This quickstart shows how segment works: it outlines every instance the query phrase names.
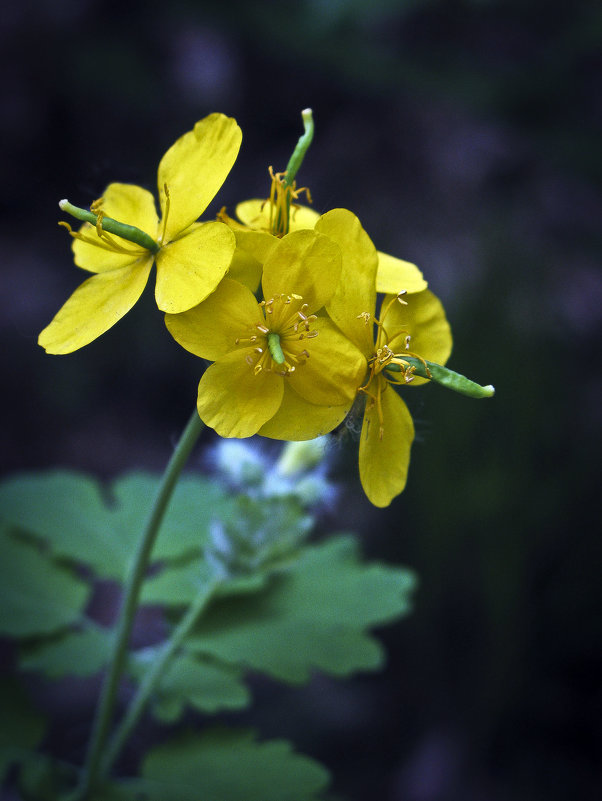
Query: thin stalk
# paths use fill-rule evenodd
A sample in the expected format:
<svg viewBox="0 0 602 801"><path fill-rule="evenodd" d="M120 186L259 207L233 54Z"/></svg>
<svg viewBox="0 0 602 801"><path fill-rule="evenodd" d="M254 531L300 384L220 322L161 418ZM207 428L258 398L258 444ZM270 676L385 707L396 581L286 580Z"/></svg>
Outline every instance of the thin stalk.
<svg viewBox="0 0 602 801"><path fill-rule="evenodd" d="M217 580L212 580L209 585L203 588L192 603L173 632L171 638L166 642L153 662L150 669L142 681L125 715L111 739L107 747L106 752L101 764L100 777L105 777L110 771L134 728L138 722L152 694L160 681L171 658L176 652L206 606L218 584Z"/></svg>
<svg viewBox="0 0 602 801"><path fill-rule="evenodd" d="M142 585L155 541L167 507L182 469L204 426L195 409L172 455L165 471L146 525L134 556L126 584L109 667L102 689L97 708L85 764L83 769L82 780L71 801L82 801L96 783L99 776L102 753L113 716L119 683L125 664L129 642Z"/></svg>

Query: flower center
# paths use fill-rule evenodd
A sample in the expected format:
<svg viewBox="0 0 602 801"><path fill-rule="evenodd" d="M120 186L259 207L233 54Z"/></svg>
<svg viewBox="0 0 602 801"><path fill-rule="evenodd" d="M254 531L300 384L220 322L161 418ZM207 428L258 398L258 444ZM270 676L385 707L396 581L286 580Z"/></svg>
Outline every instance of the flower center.
<svg viewBox="0 0 602 801"><path fill-rule="evenodd" d="M309 188L303 187L298 189L294 180L290 183L286 180L286 172L280 173L275 173L270 165L269 172L272 181L269 199L264 202L269 203L270 215L269 232L280 238L289 232L291 204L294 208L298 208L295 203L303 192L305 191L308 202L312 202Z"/></svg>
<svg viewBox="0 0 602 801"><path fill-rule="evenodd" d="M319 332L311 329L312 323L317 319L316 315L310 314L308 304L303 302L303 298L296 294L278 294L270 299L259 303L265 320L252 326L250 336L237 338L234 343L245 346L252 345L255 355L248 354L246 359L256 375L263 371L272 372L285 377L295 371L298 366L306 362L310 354L306 348L307 340L315 338Z"/></svg>

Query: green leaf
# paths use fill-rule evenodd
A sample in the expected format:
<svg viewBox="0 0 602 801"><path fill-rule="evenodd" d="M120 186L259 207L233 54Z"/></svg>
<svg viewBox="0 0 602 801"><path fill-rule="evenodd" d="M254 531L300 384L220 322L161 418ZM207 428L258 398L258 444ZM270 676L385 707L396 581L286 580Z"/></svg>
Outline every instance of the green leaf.
<svg viewBox="0 0 602 801"><path fill-rule="evenodd" d="M46 721L33 707L20 685L14 679L3 679L0 683L0 708L2 712L0 716L0 785L4 779L9 767L13 764L25 761L31 756L31 750L37 747L41 741L46 728Z"/></svg>
<svg viewBox="0 0 602 801"><path fill-rule="evenodd" d="M78 772L74 765L69 764L61 760L55 759L45 754L32 755L22 763L19 779L19 785L24 799L31 799L35 801L61 801L70 795L78 780Z"/></svg>
<svg viewBox="0 0 602 801"><path fill-rule="evenodd" d="M0 562L0 634L16 637L23 637L54 632L78 620L89 597L90 589L87 584L73 576L69 570L52 562L31 544L12 537L4 526L0 531L0 547L2 555Z"/></svg>
<svg viewBox="0 0 602 801"><path fill-rule="evenodd" d="M326 769L310 758L294 753L289 742L279 740L257 743L252 732L216 730L201 735L187 734L162 745L150 752L144 761L142 769L145 797L150 801L271 801L313 801L330 780Z"/></svg>
<svg viewBox="0 0 602 801"><path fill-rule="evenodd" d="M83 474L65 471L52 471L45 473L20 475L10 478L0 486L0 517L12 525L43 540L55 556L89 565L100 578L123 580L136 543L145 524L158 487L159 478L145 473L135 473L122 477L111 486L108 495L113 501L106 503L99 483ZM178 559L192 553L198 553L207 542L210 522L216 516L228 515L231 502L220 488L207 480L197 477L184 477L175 490L153 553L155 560Z"/></svg>
<svg viewBox="0 0 602 801"><path fill-rule="evenodd" d="M228 665L206 662L189 655L182 655L171 662L162 678L153 703L153 714L162 721L172 723L180 717L187 703L203 712L213 713L222 709L242 709L250 703L250 695L246 687L240 680L240 671ZM130 667L130 672L140 680L156 655L156 648L149 648L136 653Z"/></svg>
<svg viewBox="0 0 602 801"><path fill-rule="evenodd" d="M131 546L130 542L117 541L111 532L108 522L109 514L104 505L99 484L85 475L59 470L45 473L24 474L12 477L0 485L0 516L13 526L45 540L54 555L91 565L100 576L107 577L121 576L121 569Z"/></svg>
<svg viewBox="0 0 602 801"><path fill-rule="evenodd" d="M212 567L201 559L196 559L180 566L170 566L147 580L144 585L141 597L141 603L171 606L183 606L191 603L203 586L213 579L214 573ZM258 573L238 578L225 578L216 591L217 596L244 594L256 592L265 585L267 578L266 573Z"/></svg>
<svg viewBox="0 0 602 801"><path fill-rule="evenodd" d="M153 561L176 560L192 554L197 554L209 543L209 528L212 521L229 517L233 501L217 482L197 476L182 476L175 489L153 552ZM144 524L159 484L159 478L145 473L133 473L119 479L111 488L119 509L120 525L123 532Z"/></svg>
<svg viewBox="0 0 602 801"><path fill-rule="evenodd" d="M111 651L112 632L108 630L94 627L80 631L69 631L53 638L26 644L21 649L20 665L23 670L30 670L44 673L53 679L67 675L80 676L89 676L102 670L108 661Z"/></svg>
<svg viewBox="0 0 602 801"><path fill-rule="evenodd" d="M364 630L400 617L409 611L409 597L415 585L414 576L407 570L378 564L362 565L358 560L356 544L351 537L338 537L316 546L306 548L296 563L273 577L264 590L250 596L219 599L212 604L185 642L187 648L199 653L212 654L221 660L263 671L283 681L300 682L308 679L313 668L342 677L360 669L374 669L381 666L383 657L379 644Z"/></svg>

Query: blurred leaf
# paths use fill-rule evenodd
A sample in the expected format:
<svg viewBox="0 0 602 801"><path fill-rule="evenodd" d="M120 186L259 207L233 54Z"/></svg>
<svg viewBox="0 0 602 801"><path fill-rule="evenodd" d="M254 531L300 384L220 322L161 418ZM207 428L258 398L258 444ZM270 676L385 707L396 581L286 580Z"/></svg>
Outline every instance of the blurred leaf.
<svg viewBox="0 0 602 801"><path fill-rule="evenodd" d="M102 670L109 658L111 651L112 632L99 627L78 631L69 631L51 639L29 643L22 647L20 663L23 670L41 671L53 679L67 675L80 676L89 676Z"/></svg>
<svg viewBox="0 0 602 801"><path fill-rule="evenodd" d="M125 576L131 555L148 516L160 479L145 473L130 474L119 479L111 486L111 494L115 501L110 505L105 504L99 483L84 475L65 471L52 471L47 473L21 475L10 478L0 486L0 516L12 525L46 541L54 555L89 565L99 577L122 580ZM176 559L199 550L207 542L209 524L216 515L228 515L230 501L216 485L199 477L184 477L177 486L166 514L153 556L157 559Z"/></svg>
<svg viewBox="0 0 602 801"><path fill-rule="evenodd" d="M293 753L289 742L280 740L256 743L252 732L215 730L200 736L188 734L164 744L151 751L144 761L142 773L145 796L149 801L198 801L202 799L221 801L312 801L329 781L327 770L312 759Z"/></svg>
<svg viewBox="0 0 602 801"><path fill-rule="evenodd" d="M66 626L78 619L88 599L90 590L87 584L73 576L69 570L54 563L43 555L33 546L10 536L4 527L0 532L0 546L2 554L0 561L0 590L2 602L0 606L0 633L11 636L20 637L49 633Z"/></svg>
<svg viewBox="0 0 602 801"><path fill-rule="evenodd" d="M153 705L153 714L162 721L172 723L180 717L187 703L203 712L213 713L222 709L242 709L250 703L250 695L246 687L240 680L240 672L231 666L205 662L188 654L174 659L169 665L158 687ZM140 680L156 655L156 648L149 648L137 653L132 661L130 671Z"/></svg>
<svg viewBox="0 0 602 801"><path fill-rule="evenodd" d="M263 671L279 679L291 682L305 682L314 668L336 675L347 675L356 670L378 668L382 662L381 647L364 629L397 618L409 611L409 595L415 584L413 575L407 570L374 564L366 566L358 563L356 543L349 537L338 537L320 545L307 548L289 569L273 576L264 590L251 596L218 600L210 607L186 642L187 647L198 652L212 654L225 661Z"/></svg>
<svg viewBox="0 0 602 801"><path fill-rule="evenodd" d="M99 484L85 475L64 471L53 471L45 473L32 473L11 477L0 486L0 515L13 526L43 539L55 555L89 564L102 577L119 578L132 546L131 539L116 537L110 522L111 514L104 505Z"/></svg>
<svg viewBox="0 0 602 801"><path fill-rule="evenodd" d="M174 606L184 606L191 602L205 586L214 580L215 572L211 565L202 559L196 559L184 565L164 566L161 572L145 581L141 596L141 603Z"/></svg>
<svg viewBox="0 0 602 801"><path fill-rule="evenodd" d="M23 798L34 801L60 801L66 797L75 786L78 778L78 769L62 760L55 759L45 754L32 755L23 763L19 779L19 783Z"/></svg>
<svg viewBox="0 0 602 801"><path fill-rule="evenodd" d="M10 765L26 760L30 754L30 750L35 748L40 743L46 727L46 721L33 707L20 685L14 679L4 679L0 684L0 708L3 712L0 716L0 783L3 781Z"/></svg>
<svg viewBox="0 0 602 801"><path fill-rule="evenodd" d="M144 585L141 598L143 603L171 606L182 606L192 602L199 592L209 581L214 580L215 573L214 568L202 559L196 559L184 565L165 566L161 572L147 580ZM248 576L236 577L225 577L221 583L215 591L216 596L244 595L258 591L265 585L267 578L267 573L257 573Z"/></svg>
<svg viewBox="0 0 602 801"><path fill-rule="evenodd" d="M187 555L197 553L208 544L209 537L209 527L213 519L229 518L231 511L232 500L216 481L189 475L181 477L175 489L153 552L153 561L180 559ZM133 529L138 532L146 520L159 483L159 477L144 473L133 473L121 478L112 485L112 494L116 499L119 510L119 525L124 533Z"/></svg>

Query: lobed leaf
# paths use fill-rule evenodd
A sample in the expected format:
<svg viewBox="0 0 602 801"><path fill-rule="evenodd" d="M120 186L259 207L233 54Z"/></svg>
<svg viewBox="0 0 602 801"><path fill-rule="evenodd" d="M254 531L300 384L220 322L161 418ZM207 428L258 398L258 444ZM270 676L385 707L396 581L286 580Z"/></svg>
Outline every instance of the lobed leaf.
<svg viewBox="0 0 602 801"><path fill-rule="evenodd" d="M148 473L135 473L124 476L113 483L109 492L110 503L106 502L100 484L84 474L58 470L12 477L0 485L0 519L44 541L54 556L85 564L100 578L124 580L133 550L148 516L160 479ZM207 541L211 518L228 514L231 501L219 487L204 478L188 476L181 479L171 500L153 555L156 560L175 560L200 551Z"/></svg>
<svg viewBox="0 0 602 801"><path fill-rule="evenodd" d="M164 744L150 752L143 763L142 774L145 797L150 801L198 801L202 799L213 799L221 801L314 801L316 795L327 785L329 778L326 769L310 758L294 753L289 742L278 740L257 744L253 732L241 731L214 730L201 735L187 734Z"/></svg>
<svg viewBox="0 0 602 801"><path fill-rule="evenodd" d="M263 671L279 679L293 683L307 681L313 668L342 677L360 669L375 669L382 664L383 655L379 644L366 632L367 628L398 618L409 611L409 597L416 581L408 570L376 564L364 565L359 562L355 542L351 537L337 537L319 545L306 548L296 562L272 577L265 589L250 596L218 599L212 604L186 641L186 646L193 651L213 655L222 660Z"/></svg>
<svg viewBox="0 0 602 801"><path fill-rule="evenodd" d="M246 687L240 680L240 671L229 665L203 661L196 657L184 654L172 660L161 680L151 709L156 717L166 723L172 723L179 719L187 703L202 712L213 713L223 709L242 709L250 703L250 695ZM138 680L144 675L155 655L155 648L149 648L137 653L131 663L130 671Z"/></svg>
<svg viewBox="0 0 602 801"><path fill-rule="evenodd" d="M89 676L102 670L110 657L112 634L111 630L95 627L79 631L67 631L56 637L26 644L21 650L20 664L23 670L30 670L44 673L53 679L67 675L80 676Z"/></svg>
<svg viewBox="0 0 602 801"><path fill-rule="evenodd" d="M74 576L69 570L50 561L33 545L11 536L5 526L0 531L0 547L2 554L0 561L0 633L14 637L23 637L54 632L78 620L88 600L90 589L87 584Z"/></svg>
<svg viewBox="0 0 602 801"><path fill-rule="evenodd" d="M3 679L0 683L0 708L3 712L0 716L0 784L2 783L10 766L16 763L21 763L28 760L31 755L31 750L37 747L42 739L46 726L46 721L33 707L19 683L13 679Z"/></svg>

